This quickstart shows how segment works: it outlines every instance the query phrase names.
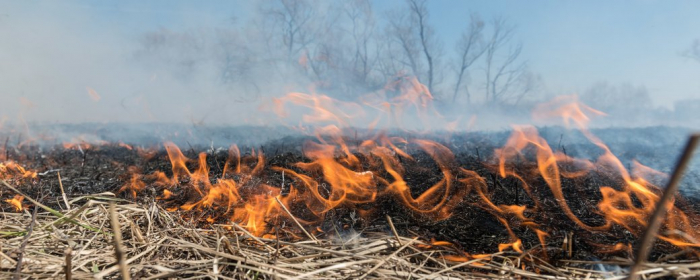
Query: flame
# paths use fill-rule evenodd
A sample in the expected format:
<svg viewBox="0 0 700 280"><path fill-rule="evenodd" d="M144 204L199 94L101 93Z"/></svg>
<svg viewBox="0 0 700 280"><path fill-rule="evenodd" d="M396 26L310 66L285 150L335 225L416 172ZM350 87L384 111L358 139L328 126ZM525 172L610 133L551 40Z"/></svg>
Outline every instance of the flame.
<svg viewBox="0 0 700 280"><path fill-rule="evenodd" d="M268 234L267 220L281 217L278 199L288 208L291 201L299 201L315 216L310 220L301 220L305 224L311 224L315 221L321 221L328 211L340 207L354 207L359 204L375 202L379 196L393 197L402 202L409 210L435 220L441 220L450 217L453 208L459 204L469 189L470 180L476 180L476 174L454 169L454 156L446 147L432 141L422 140L407 141L399 138L381 137L363 142L360 147L349 147L340 136L328 139L320 138L319 142L309 142L304 145L304 155L312 161L294 164L302 173L294 170L278 167L271 168L291 178L289 195L283 196L280 188L264 184L250 185L263 169L265 164L264 152L252 150L250 156L242 157L239 148L234 145L229 150L229 157L224 166L221 177L211 179L205 153L201 153L196 161L188 158L171 142L164 145L171 163L172 177L159 172L150 175L143 175L134 168L130 169L131 178L121 189L135 196L145 188L147 182L164 189L160 200L167 200L179 193L188 193L192 199L177 208L184 211L201 210L213 208L221 209L228 215L228 220L240 224L252 233L260 235ZM411 189L403 178L404 170L396 156L412 159L396 145L414 145L428 154L442 170L444 178L415 198L411 193ZM353 150L372 160L377 170L364 170ZM320 174L324 185L307 174ZM459 174L462 179L455 181L455 174ZM197 163L195 168L188 168L193 162ZM390 177L380 177L387 172ZM210 217L216 221L222 217ZM176 190L177 185L185 188Z"/></svg>
<svg viewBox="0 0 700 280"><path fill-rule="evenodd" d="M286 102L311 109L311 112L302 115L302 119L305 124L329 123L344 127L350 126L352 119L356 119L364 114L362 107L358 104L349 102L343 102L324 95L307 94L295 92L290 93L283 97L273 99L273 110L280 118L287 118L289 114L285 107Z"/></svg>
<svg viewBox="0 0 700 280"><path fill-rule="evenodd" d="M129 182L120 188L119 192L128 191L131 193L133 198L136 198L139 192L146 188L146 184L141 180L142 175L138 171L137 167L132 166L127 169L131 175Z"/></svg>
<svg viewBox="0 0 700 280"><path fill-rule="evenodd" d="M126 148L128 150L132 150L133 148L132 146L122 142L119 142L118 145L120 147Z"/></svg>
<svg viewBox="0 0 700 280"><path fill-rule="evenodd" d="M98 102L101 98L101 96L93 89L89 87L86 87L87 92L90 97L94 102Z"/></svg>
<svg viewBox="0 0 700 280"><path fill-rule="evenodd" d="M499 252L501 252L509 248L512 248L514 251L522 253L523 252L522 247L522 241L519 239L516 240L510 243L507 243L499 244L498 247Z"/></svg>
<svg viewBox="0 0 700 280"><path fill-rule="evenodd" d="M463 262L472 261L471 264L477 266L486 265L482 262L472 260L480 260L487 261L491 259L492 255L490 254L469 254L460 250L456 248L455 244L447 241L440 241L432 239L426 244L417 244L416 247L424 249L448 249L452 251L457 251L458 255L453 252L447 253L442 255L442 259L453 262Z"/></svg>
<svg viewBox="0 0 700 280"><path fill-rule="evenodd" d="M0 179L22 178L23 179L33 179L37 178L37 171L27 170L22 166L13 161L7 161L3 163L0 162Z"/></svg>
<svg viewBox="0 0 700 280"><path fill-rule="evenodd" d="M598 247L597 252L600 253L609 254L621 252L626 252L630 257L633 253L633 249L631 245L629 244L621 243L617 243L612 245L600 244L593 244Z"/></svg>
<svg viewBox="0 0 700 280"><path fill-rule="evenodd" d="M24 199L24 197L20 195L16 195L11 199L7 199L4 201L10 204L14 207L16 212L21 212L24 208L22 202Z"/></svg>
<svg viewBox="0 0 700 280"><path fill-rule="evenodd" d="M540 137L537 132L536 128L528 126L524 127L520 126L514 126L512 135L503 147L496 150L495 153L498 159L499 174L504 178L509 175L506 171L506 162L513 160L522 154L523 150L529 147L535 148L536 156L536 161L539 174L544 180L549 187L557 202L567 216L579 226L587 230L604 230L609 228L609 223L602 226L591 226L584 223L572 212L566 201L562 187L560 169L557 159L561 157L556 156L544 138Z"/></svg>
<svg viewBox="0 0 700 280"><path fill-rule="evenodd" d="M265 160L264 154L260 151L256 152L257 162L253 168L243 166L238 148L234 146L229 150L232 157L227 162L221 178L213 179L209 177L210 172L206 153L200 153L197 160L192 160L186 157L175 144L169 142L164 144L167 153L171 163L172 176L167 176L161 172L157 172L150 175L143 175L135 168L130 168L131 178L119 191L129 191L134 197L147 186L147 182L161 189L162 195L158 198L163 201L173 200L182 194L191 199L176 208L168 208L172 210L179 209L185 211L213 209L223 209L223 214L208 217L204 220L211 222L220 222L226 220L240 224L249 231L258 236L268 235L267 218L280 216L279 210L280 206L275 199L281 196L280 189L263 184L252 186L251 179L258 175L263 169ZM224 176L230 172L240 175L238 181ZM187 165L193 162L197 163L197 168L191 169ZM281 202L287 202L288 198L282 197ZM234 162L235 166L231 172L230 167ZM175 189L181 185L186 189Z"/></svg>
<svg viewBox="0 0 700 280"><path fill-rule="evenodd" d="M599 213L605 218L606 224L598 227L591 227L578 220L569 209L562 194L560 181L556 179L558 171L558 161L567 157L560 155L554 156L546 142L531 129L526 133L515 132L511 149L515 151L521 151L526 142L535 145L538 150L538 166L542 175L567 215L584 229L593 230L601 230L608 229L613 223L623 227L638 236L646 226L647 221L652 213L658 200L661 189L650 182L652 177L662 177L666 175L634 161L634 169L631 174L605 143L589 131L587 126L591 118L585 113L601 115L605 114L578 102L575 96L565 96L539 106L532 117L560 117L567 125L573 122L582 133L594 144L602 150L602 155L593 163L585 163L583 172L595 168L613 173L624 182L619 189L609 186L601 186L600 191L602 198L598 204ZM700 221L695 215L689 214L674 206L669 212L663 226L664 230L658 238L680 247L700 247L697 241L700 233L692 227L693 221ZM499 163L501 174L503 175L504 158L512 154L502 150Z"/></svg>
<svg viewBox="0 0 700 280"><path fill-rule="evenodd" d="M513 126L512 133L504 145L494 151L494 159L486 165L503 179L507 179L523 190L530 204L503 204L493 197L486 179L475 171L461 167L448 147L432 140L391 137L380 131L365 138L349 140L347 129L359 120L373 126L388 118L399 124L409 112L439 117L432 107L432 94L414 78L403 77L391 83L381 92L361 98L359 102L339 101L323 95L294 92L272 100L271 110L282 118L288 118L293 111L288 108L290 104L307 109L302 115L303 124L316 126L311 130L300 124L299 128L316 137L303 144L302 151L305 160L283 166L266 167L266 157L262 150L242 149L235 145L230 146L227 159L218 173L212 172L205 153L200 153L196 159L189 159L173 142L164 144L171 167L171 176L160 171L145 175L135 168L129 168L130 175L121 190L135 197L146 188L153 187L159 192L158 199L169 206L169 210L200 215L199 220L211 223L237 223L256 236L270 237L279 235L277 225L295 215L294 219L313 233L323 233L322 222L335 209L350 209L364 217L375 214L361 207L382 201L395 202L416 218L434 221L449 219L460 205L469 204L483 209L502 225L509 238L494 249L524 252L525 231L539 239L542 253L546 256L546 241L555 235L545 225L550 210L560 213L583 231L597 232L623 228L636 235L641 233L659 197L660 188L653 184L665 174L635 162L633 170L629 171L604 143L587 129L592 117L606 115L581 103L573 96L559 97L536 108L532 119L543 120L557 119L580 130L588 140L600 149L601 155L595 160L575 158L554 150L533 126ZM700 219L674 206L666 219L660 239L683 248L699 246L700 234L691 226ZM599 200L586 210L597 219L583 221L569 206L569 196L582 188L573 180L593 173L613 179L620 185L598 187ZM418 163L408 150L428 155L419 159L430 162L440 171L431 186L424 186L419 193L409 182L408 163ZM445 256L449 261L464 261L481 257L464 252ZM449 247L459 252L452 243L434 240L424 248ZM147 151L137 147L137 152L148 159L157 156L154 150ZM610 250L627 250L621 245L601 245ZM259 178L281 178L281 182L264 181ZM448 128L455 128L458 122L447 122ZM556 203L548 203L542 198L553 199ZM546 186L543 193L535 186Z"/></svg>
<svg viewBox="0 0 700 280"><path fill-rule="evenodd" d="M108 146L113 144L106 141L97 139L89 139L94 137L92 137L85 135L81 135L81 136L73 138L68 142L63 142L62 145L64 149L69 150L77 150L83 152L86 150L94 149L103 146ZM122 143L120 144L115 144L118 146L124 147L128 149L128 145Z"/></svg>
<svg viewBox="0 0 700 280"><path fill-rule="evenodd" d="M591 116L606 116L606 113L596 110L578 101L578 97L575 95L564 95L555 97L552 101L539 104L535 107L532 114L533 120L538 121L543 121L561 118L567 127L571 125L572 121L578 129L586 129L591 120Z"/></svg>
<svg viewBox="0 0 700 280"><path fill-rule="evenodd" d="M403 128L414 127L419 123L425 131L431 128L444 129L452 132L457 128L458 120L446 120L435 108L433 104L434 98L429 89L412 76L398 75L395 79L391 80L380 90L361 96L356 101L342 101L322 94L293 92L278 98L273 98L271 103L264 104L259 108L264 111L269 109L282 119L291 119L296 110L289 110L290 104L310 111L301 114L302 123L297 126L301 131L310 131L302 125L332 125L342 128L354 126L366 127L372 130L381 125ZM407 126L408 121L412 123Z"/></svg>

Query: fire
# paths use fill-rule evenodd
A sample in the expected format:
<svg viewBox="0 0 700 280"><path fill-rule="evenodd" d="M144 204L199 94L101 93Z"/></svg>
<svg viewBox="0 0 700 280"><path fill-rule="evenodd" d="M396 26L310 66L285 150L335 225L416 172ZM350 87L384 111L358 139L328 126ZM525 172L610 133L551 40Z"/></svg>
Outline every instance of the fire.
<svg viewBox="0 0 700 280"><path fill-rule="evenodd" d="M266 219L278 216L279 206L274 198L280 196L280 189L262 184L252 186L251 180L263 170L265 159L264 155L260 150L256 154L257 163L252 169L241 165L249 160L247 157L242 163L240 152L236 146L232 146L230 150L232 157L227 161L221 178L215 179L210 178L206 153L201 153L196 161L186 157L174 143L165 143L165 147L172 166L172 176L168 177L160 171L149 175L143 175L134 167L130 168L131 178L119 191L129 191L134 197L145 188L147 182L159 188L162 193L159 199L167 202L180 196L191 197L189 201L171 210L181 209L185 211L215 209L224 210L219 216L210 216L206 220L212 222L234 222L240 224L254 235L263 236L267 235ZM187 165L193 162L197 162L197 168L192 170ZM225 177L230 173L237 175L237 179ZM281 200L286 201L286 197Z"/></svg>
<svg viewBox="0 0 700 280"><path fill-rule="evenodd" d="M295 92L289 93L283 97L273 98L271 103L263 104L260 110L270 110L282 119L292 118L294 110L289 110L290 104L310 111L301 115L302 124L290 126L299 128L303 131L308 131L303 125L318 125L312 132L317 132L318 128L327 125L331 125L341 128L347 128L353 126L365 126L371 130L383 126L388 127L398 127L404 129L416 129L416 125L411 123L419 123L423 129L444 129L450 131L455 129L459 124L459 120L447 120L436 110L433 104L434 98L429 89L413 76L399 75L380 90L359 97L357 101L341 101L327 96L314 93L310 94Z"/></svg>
<svg viewBox="0 0 700 280"><path fill-rule="evenodd" d="M519 239L518 239L511 243L509 243L499 244L498 248L499 252L501 252L509 248L512 248L514 251L522 253L522 241Z"/></svg>
<svg viewBox="0 0 700 280"><path fill-rule="evenodd" d="M404 121L408 120L410 115L415 114L427 129L433 120L429 118L433 116L442 118L438 112L433 107L433 103L434 98L428 87L420 83L416 77L410 76L400 75L395 79L387 83L382 92L379 93L379 99L374 99L370 96L366 96L361 99L364 104L378 109L384 115L390 119L391 123L400 127L405 127ZM443 127L449 129L457 125L455 122L446 122Z"/></svg>
<svg viewBox="0 0 700 280"><path fill-rule="evenodd" d="M8 161L4 162L0 162L0 180L16 180L21 181L27 179L36 179L38 174L32 170L28 170L19 164L13 161ZM8 203L18 212L22 211L25 207L22 203L24 197L20 195L16 195L12 198L3 200Z"/></svg>
<svg viewBox="0 0 700 280"><path fill-rule="evenodd" d="M277 198L289 209L291 201L300 201L315 217L316 222L321 221L328 211L342 206L349 207L359 204L374 202L380 196L392 196L404 203L408 209L438 220L445 219L451 215L450 209L457 205L468 189L458 184L450 167L455 158L447 148L437 143L419 139L412 143L426 152L436 161L443 171L444 178L418 197L413 197L403 177L403 168L393 155L401 154L408 159L411 158L396 145L410 143L401 139L383 137L375 141L368 140L361 144L359 153L366 157L374 159L376 168L384 167L391 177L383 178L378 171L362 171L360 162L341 138L332 138L338 142L306 143L304 150L305 156L313 161L295 163L296 168L310 174L320 174L329 186L325 188L310 176L294 170L278 167L271 169L291 178L289 194L282 195L280 188L251 182L264 169L265 159L263 151L252 151L250 156L242 157L238 146L232 146L221 176L216 179L211 179L205 153L200 153L197 161L187 158L173 143L166 143L165 147L172 166L172 177L159 172L149 175L142 175L136 168L131 168L132 178L120 190L129 191L134 196L145 188L147 181L163 189L160 199L165 200L171 199L177 192L186 193L195 198L178 207L181 211L200 210L215 208L223 210L229 221L238 223L251 232L260 235L267 235L267 220L281 217ZM197 168L190 169L187 163L198 162ZM174 190L183 182L187 182L182 190ZM306 225L315 221L301 221ZM254 162L253 166L246 164Z"/></svg>
<svg viewBox="0 0 700 280"><path fill-rule="evenodd" d="M508 179L528 197L528 203L506 204L493 196L486 178L476 171L461 167L449 147L431 140L390 137L381 131L362 139L350 138L347 129L359 120L373 127L388 117L398 123L410 111L441 118L432 108L432 94L415 79L402 79L389 85L381 94L394 97L376 99L378 95L366 96L359 102L340 101L320 94L292 93L272 101L272 111L284 118L290 116L289 104L309 110L302 114L303 124L318 125L312 130L298 126L316 137L304 144L302 149L305 160L284 166L269 166L264 151L252 149L245 153L235 144L228 149L228 158L218 173L212 172L205 153L200 153L196 159L187 158L173 142L163 144L171 164L171 176L159 171L145 175L135 168L129 169L131 176L121 189L135 197L146 188L153 187L159 192L158 199L170 206L170 210L186 213L201 213L200 220L210 223L236 223L254 235L266 237L278 236L282 233L277 226L282 221L292 219L315 233L325 233L320 226L328 214L337 209L349 209L369 218L375 213L362 207L385 201L396 202L415 217L433 222L454 217L456 208L464 204L486 210L502 227L509 237L494 249L521 252L538 248L546 257L548 240L556 236L547 229L546 221L551 211L560 213L583 231L598 232L623 228L636 235L641 233L659 197L660 188L651 183L664 174L638 163L629 171L604 143L586 128L592 117L605 114L578 102L575 96L561 97L537 107L532 119L542 120L559 119L581 131L602 153L596 160L575 158L554 150L533 126L514 126L512 133L504 145L494 151L494 159L484 164L503 179ZM683 248L699 247L700 234L691 226L700 219L673 206L666 220L660 239ZM620 185L601 186L597 189L600 199L587 211L596 218L582 220L571 208L569 196L581 187L574 180L594 173L609 177ZM408 167L419 162L411 154L418 151L426 156L420 164L430 161L440 172L430 186L411 186ZM629 246L617 245L601 245L604 251L626 251ZM449 256L452 261L464 261L475 257L466 253ZM536 237L540 244L524 243L526 233ZM136 150L145 157L154 157L156 152ZM444 246L448 244L435 241L426 246ZM445 122L448 129L456 126L456 122ZM544 193L534 187L545 186ZM376 115L369 113L373 109L380 114Z"/></svg>
<svg viewBox="0 0 700 280"><path fill-rule="evenodd" d="M313 112L302 115L302 119L305 124L314 124L326 122L343 126L351 126L351 120L362 116L364 112L359 104L347 102L342 102L323 95L319 95L299 93L290 93L283 97L273 99L273 111L280 117L285 118L289 116L284 104L289 103L311 109Z"/></svg>
<svg viewBox="0 0 700 280"><path fill-rule="evenodd" d="M22 202L24 199L24 197L20 195L16 195L11 199L6 199L5 201L13 206L17 212L21 212L25 207L23 206Z"/></svg>
<svg viewBox="0 0 700 280"><path fill-rule="evenodd" d="M585 130L590 122L592 116L605 116L605 113L594 109L578 101L578 97L575 95L564 95L553 98L553 100L537 105L532 112L533 120L539 121L543 121L562 118L566 126L570 126L572 122L580 129Z"/></svg>
<svg viewBox="0 0 700 280"><path fill-rule="evenodd" d="M562 155L556 156L546 141L538 135L537 130L533 127L521 127L515 126L511 136L503 147L495 151L498 161L499 173L504 178L512 174L506 173L506 162L514 160L518 156L528 147L532 147L536 153L536 161L539 174L544 180L549 187L557 202L568 217L578 225L583 228L589 230L603 230L608 228L609 224L596 227L585 224L572 212L568 205L562 188L560 168L557 158L561 158ZM529 195L530 190L526 190Z"/></svg>
<svg viewBox="0 0 700 280"><path fill-rule="evenodd" d="M86 89L90 98L95 102L98 102L101 98L101 96L93 89L89 87L86 87Z"/></svg>
<svg viewBox="0 0 700 280"><path fill-rule="evenodd" d="M87 150L93 149L97 147L112 145L108 142L103 140L98 140L90 139L86 136L79 136L81 137L74 138L69 142L63 142L62 145L64 149L69 150L77 150L83 152ZM119 143L115 145L127 148L130 146L122 143Z"/></svg>
<svg viewBox="0 0 700 280"><path fill-rule="evenodd" d="M9 161L2 163L0 161L0 179L8 179L15 178L32 179L37 178L37 173L31 170L27 170L22 166L13 161Z"/></svg>
<svg viewBox="0 0 700 280"><path fill-rule="evenodd" d="M120 147L126 148L127 150L131 150L134 148L130 145L126 144L122 142L119 142L118 145Z"/></svg>
<svg viewBox="0 0 700 280"><path fill-rule="evenodd" d="M600 115L604 114L580 103L574 97L555 99L562 105L552 110L546 110L547 106L539 107L535 114L554 116L559 115L567 124L572 120L578 128L590 141L601 149L603 153L595 162L585 166L607 170L619 176L624 182L619 190L610 186L601 186L600 191L603 197L598 204L598 210L605 217L606 223L603 227L592 228L578 222L583 228L592 229L607 229L612 223L621 226L638 236L644 228L658 201L661 189L650 182L650 177L662 175L661 173L635 162L635 168L631 173L603 142L587 129L589 117L583 112L589 112ZM664 225L665 230L658 237L663 240L680 247L700 247L700 243L696 243L700 233L692 227L692 221L700 221L695 215L685 213L674 205L669 212ZM558 157L547 157L545 164L539 162L540 168L547 163L556 163ZM561 187L548 181L554 192L560 192ZM572 215L568 209L567 215ZM574 220L576 216L569 216ZM562 208L567 207L562 203Z"/></svg>

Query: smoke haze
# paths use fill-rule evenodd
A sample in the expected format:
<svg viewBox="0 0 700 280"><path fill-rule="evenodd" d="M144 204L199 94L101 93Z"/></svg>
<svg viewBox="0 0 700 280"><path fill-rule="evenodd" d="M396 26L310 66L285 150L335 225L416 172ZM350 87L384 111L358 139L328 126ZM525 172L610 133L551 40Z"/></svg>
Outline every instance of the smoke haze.
<svg viewBox="0 0 700 280"><path fill-rule="evenodd" d="M561 84L569 79L552 73L563 72L537 50L552 47L537 45L533 29L542 26L524 15L513 14L513 9L477 2L466 4L425 2L427 44L421 45L415 34L416 23L407 2L381 3L358 1L332 5L322 1L301 1L209 2L201 7L193 3L172 1L103 3L92 2L4 1L0 6L0 118L3 123L185 123L213 125L294 125L300 121L306 109L294 111L281 123L270 107L270 98L293 92L327 94L342 101L355 102L383 91L388 83L406 76L414 76L431 89L435 108L444 118L437 129L444 129L453 122L456 129L504 129L511 122L526 122L533 105L557 95L578 93L584 102L609 114L611 120L604 125L646 125L667 124L693 126L698 113L693 111L698 100L681 102L680 110L674 102L698 97L700 82L690 82L700 71L700 64L681 55L695 38L679 28L672 32L676 38L687 38L687 45L677 45L677 53L664 53L662 57L671 57L674 62L658 65L663 70L682 61L687 65L668 88L659 88L660 81L650 80L650 86L633 82L650 74L621 66L626 62L610 62L618 69L629 70L628 79L600 80L586 84ZM486 48L499 27L512 34L494 53L492 71L486 68L489 51L467 54L476 58L459 77L461 37L468 31L478 31L474 47ZM293 38L283 24L295 16L308 21ZM511 76L489 85L488 70L492 80L501 65ZM280 14L282 4L299 8L298 14ZM615 31L635 30L626 23L619 23ZM550 3L545 3L537 13L552 12ZM572 37L581 38L580 29L571 28ZM443 11L450 4L461 13ZM370 117L351 125L366 126ZM597 49L610 55L602 46L607 41L601 40ZM424 60L426 50L431 52L433 61ZM578 65L585 70L603 65ZM385 125L396 125L396 121L387 119ZM372 115L374 106L363 108ZM661 18L672 11L659 11ZM636 31L624 36L634 39ZM575 71L577 62L571 62L571 70ZM408 118L404 123L418 123ZM563 32L557 28L552 36Z"/></svg>

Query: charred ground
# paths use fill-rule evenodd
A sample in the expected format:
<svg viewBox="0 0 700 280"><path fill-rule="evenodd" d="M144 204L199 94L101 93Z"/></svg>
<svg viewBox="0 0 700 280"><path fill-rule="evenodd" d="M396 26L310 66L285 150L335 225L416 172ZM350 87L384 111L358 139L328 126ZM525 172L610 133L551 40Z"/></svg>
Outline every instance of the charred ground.
<svg viewBox="0 0 700 280"><path fill-rule="evenodd" d="M58 180L59 172L66 195L71 196L109 192L119 193L120 197L145 203L158 199L158 188L150 185L134 199L128 192L118 192L135 169L144 174L160 171L171 177L172 173L168 154L161 148L148 149L124 144L105 144L101 145L48 146L38 145L6 146L5 159L16 161L38 172L38 179L23 179L14 181L26 194L51 207L61 208L61 192ZM614 257L630 257L630 250L609 250L618 243L634 245L643 228L633 232L618 226L606 231L588 231L580 228L564 214L544 181L534 173L527 179L533 193L541 203L537 205L520 187L521 182L512 178L501 178L493 162L493 151L503 144L508 132L438 135L433 139L449 148L455 155L455 164L450 169L464 168L476 172L486 181L488 194L495 204L524 205L530 209L537 208L537 212L526 212L526 216L544 227L550 233L542 253L553 259L568 258L587 260ZM390 197L379 197L375 203L336 208L330 211L318 228L328 237L350 238L354 233L390 231L386 216L390 216L399 234L451 242L459 250L471 253L490 253L510 238L505 227L479 203L479 197L470 191L448 219L437 221L409 211ZM636 158L667 173L679 152L685 130L661 127L641 129L608 129L596 131L601 135L628 135L608 142L615 153L626 162ZM295 163L310 161L303 156L302 149L304 141L313 141L313 137L288 136L258 145L241 146L242 164L252 167L258 162L254 157L245 156L254 149L265 154L265 168L261 174L249 180L243 188L255 188L261 184L279 187L284 195L293 181L269 167L276 166L301 172ZM596 206L601 197L599 186L619 187L623 181L619 176L600 170L575 179L563 179L562 183L569 206L582 221L592 226L604 224ZM412 195L417 196L443 178L441 169L429 155L407 144L404 149L413 159L401 159L405 172L405 180L411 188ZM187 158L196 159L200 153L206 153L211 181L220 178L229 155L226 148L215 149L210 146L188 144L180 147ZM571 139L558 128L541 128L542 135L560 140L550 142L554 149L560 149L577 156L595 158L597 152L595 146ZM182 178L180 183L172 189L175 199L159 200L165 207L175 209L186 202L200 199L191 189L187 178ZM677 201L683 210L697 213L699 199L694 188L698 178L696 171L691 171L682 188L687 196ZM227 223L226 218L220 210L182 212L183 218L200 227L208 227L207 217L218 223ZM513 230L522 240L525 249L540 247L537 235L526 227L513 226ZM269 232L276 232L283 238L293 238L294 224L280 224L278 220L268 220ZM656 242L654 259L680 250L665 242ZM525 175L534 168L526 155L522 162L507 166ZM291 211L301 219L311 215L302 207L292 206ZM573 244L572 256L568 256L569 251L561 248L572 240ZM0 193L3 200L12 197L13 193L4 189ZM323 185L324 177L320 174L308 174ZM421 138L424 136L402 133L405 138ZM13 210L8 204L2 203L2 210L8 212ZM187 164L192 171L199 166L193 161ZM640 141L631 140L630 135L639 136ZM664 141L653 142L653 137L661 137ZM361 154L357 154L363 164L367 162ZM351 136L346 141L361 141ZM357 211L368 213L360 216ZM563 163L562 169L569 168Z"/></svg>

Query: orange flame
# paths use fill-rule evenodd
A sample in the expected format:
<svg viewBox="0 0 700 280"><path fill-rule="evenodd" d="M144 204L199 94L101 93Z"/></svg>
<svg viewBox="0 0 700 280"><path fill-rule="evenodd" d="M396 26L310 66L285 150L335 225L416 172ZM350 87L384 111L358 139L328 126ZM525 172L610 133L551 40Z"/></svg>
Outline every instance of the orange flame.
<svg viewBox="0 0 700 280"><path fill-rule="evenodd" d="M22 202L24 199L24 197L20 195L16 195L11 199L7 199L4 201L10 204L14 207L16 212L21 212L24 208Z"/></svg>
<svg viewBox="0 0 700 280"><path fill-rule="evenodd" d="M4 163L0 163L0 179L7 179L19 177L25 179L33 179L37 178L37 173L31 170L27 170L22 166L13 161L8 161Z"/></svg>
<svg viewBox="0 0 700 280"><path fill-rule="evenodd" d="M522 205L499 204L492 196L485 179L476 172L459 166L452 151L436 141L390 137L380 132L366 140L348 141L344 130L360 119L375 125L384 115L401 121L409 108L423 114L429 114L433 97L429 91L415 79L403 79L388 85L383 94L398 92L395 96L381 100L366 98L360 103L339 101L323 95L294 93L273 100L273 111L281 117L290 116L288 103L311 110L301 116L304 123L320 125L313 130L316 140L304 143L302 151L307 161L297 162L286 167L274 166L265 170L266 160L263 151L252 149L244 155L238 146L232 144L220 174L211 174L206 153L200 153L196 159L189 159L173 142L164 144L171 166L172 175L167 176L162 171L144 176L135 168L129 170L132 175L121 189L135 196L149 186L153 186L162 194L158 199L176 206L169 209L202 212L201 220L211 222L235 222L256 236L271 236L279 234L269 223L273 220L288 219L289 215L282 212L281 206L290 209L303 209L303 218L296 217L300 223L318 233L324 232L318 226L330 211L341 207L356 210L363 215L370 215L372 211L363 211L358 205L376 203L380 198L393 199L415 216L436 221L451 218L456 208L472 194L477 199L472 204L490 213L502 225L510 238L497 249L524 252L522 229L535 234L546 255L546 241L551 236L537 216L547 214L542 212L546 201L540 201L541 194L533 191L536 182L544 182L556 202L552 207L556 208L581 229L594 232L608 230L615 226L627 229L634 234L640 234L658 198L659 188L652 183L661 173L637 163L630 172L604 143L587 129L591 116L605 114L579 103L575 96L561 97L537 107L532 118L542 120L556 118L573 125L603 152L595 161L571 157L553 149L533 126L516 126L505 144L494 152L494 164L489 166L502 178L512 178L533 203ZM579 185L562 183L601 170L617 179L621 186L599 186L600 199L591 211L604 221L596 225L582 221L570 207L567 197ZM700 234L691 227L700 219L673 206L659 238L680 247L699 247ZM406 162L416 162L407 149L421 151L441 173L431 185L418 194L415 186L409 186ZM281 187L259 179L268 169L282 177ZM476 256L452 254L450 260L466 261ZM367 107L380 111L380 115L374 118L365 111ZM434 240L429 246L452 246ZM622 250L617 244L613 249Z"/></svg>
<svg viewBox="0 0 700 280"><path fill-rule="evenodd" d="M89 87L86 87L87 92L90 97L94 102L98 102L101 98L101 96L93 89Z"/></svg>
<svg viewBox="0 0 700 280"><path fill-rule="evenodd" d="M172 168L172 176L168 177L163 172L157 172L150 175L142 175L134 168L130 170L132 176L129 182L122 187L120 191L130 191L134 196L145 188L147 182L151 182L155 186L163 188L160 200L170 200L178 192L182 194L191 191L195 191L189 196L193 198L177 208L184 210L219 208L225 209L224 215L228 215L227 220L240 224L253 234L260 236L267 234L266 219L277 216L280 207L274 198L280 196L280 190L263 184L258 185L254 188L248 186L249 181L263 169L265 160L264 155L261 151L257 152L257 162L254 168L242 167L241 161L237 147L232 147L231 154L238 159L228 160L226 165L230 167L231 162L237 162L234 172L242 175L239 180L229 179L223 177L212 182L209 176L209 170L205 153L200 153L197 161L198 167L192 171L187 165L193 161L185 156L174 143L164 143ZM227 217L219 216L213 216L206 219L211 222L218 221ZM172 188L182 184L188 187L184 190L176 190ZM282 203L286 202L287 198L281 198ZM228 172L226 167L223 176Z"/></svg>
<svg viewBox="0 0 700 280"><path fill-rule="evenodd" d="M457 128L458 120L449 121L444 119L433 106L434 97L428 88L412 76L399 75L397 78L387 83L383 89L361 96L357 101L341 101L328 96L314 93L310 94L295 92L289 93L282 97L272 99L272 103L261 106L262 110L270 109L282 119L289 119L294 111L287 108L289 104L311 110L301 116L302 124L333 125L343 128L358 126L373 129L382 124L407 128L407 121L411 122L410 128L420 124L423 129L436 128L453 131Z"/></svg>
<svg viewBox="0 0 700 280"><path fill-rule="evenodd" d="M572 121L577 127L590 141L601 149L603 153L595 163L583 164L588 169L596 168L613 172L622 179L624 183L619 190L609 186L600 186L602 198L598 204L598 208L601 214L605 218L606 224L598 227L591 227L578 220L568 208L562 194L561 183L557 179L559 170L557 161L566 157L553 155L550 148L542 138L536 135L536 131L530 129L529 133L515 132L510 146L512 151L521 151L526 143L535 145L538 150L538 166L542 175L567 215L584 229L593 230L601 230L609 228L611 224L617 224L629 230L635 234L640 234L659 199L660 188L652 184L647 178L663 174L636 162L633 174L629 172L603 141L591 133L587 128L590 119L586 113L601 115L605 114L578 102L575 97L559 97L552 102L540 106L533 116L544 117L561 117L567 125ZM661 233L658 238L680 247L700 247L699 239L700 233L691 226L692 221L700 221L697 217L687 214L680 209L674 206L669 212L664 225L665 233ZM501 150L500 172L503 176L504 158L512 157L512 152Z"/></svg>

